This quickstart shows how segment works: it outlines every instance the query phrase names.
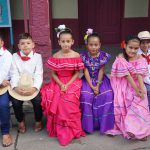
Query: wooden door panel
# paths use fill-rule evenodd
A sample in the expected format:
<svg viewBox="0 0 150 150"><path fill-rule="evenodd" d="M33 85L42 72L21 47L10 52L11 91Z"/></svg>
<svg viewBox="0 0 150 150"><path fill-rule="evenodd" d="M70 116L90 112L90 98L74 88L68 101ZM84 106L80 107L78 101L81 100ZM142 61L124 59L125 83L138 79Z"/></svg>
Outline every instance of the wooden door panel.
<svg viewBox="0 0 150 150"><path fill-rule="evenodd" d="M116 43L120 42L120 38L121 14L121 0L93 0L95 1L87 0L79 0L79 24L81 36L85 33L86 29L90 27L92 28L100 34L102 38L103 43L108 44L112 43Z"/></svg>

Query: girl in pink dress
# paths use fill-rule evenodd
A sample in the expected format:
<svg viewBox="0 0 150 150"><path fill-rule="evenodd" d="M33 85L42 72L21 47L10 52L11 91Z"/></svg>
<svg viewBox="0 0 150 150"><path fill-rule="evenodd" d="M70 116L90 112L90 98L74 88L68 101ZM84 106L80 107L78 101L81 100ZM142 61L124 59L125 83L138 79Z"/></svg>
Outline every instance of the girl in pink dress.
<svg viewBox="0 0 150 150"><path fill-rule="evenodd" d="M123 53L118 56L113 64L110 78L112 87L114 91L114 106L115 122L115 126L113 130L109 130L107 133L114 135L122 134L125 138L130 139L134 139L145 140L148 138L146 137L150 135L150 114L148 106L148 101L146 93L146 89L143 82L143 77L145 77L148 73L146 60L141 56L137 54L140 45L140 41L139 38L132 36L126 39L124 44Z"/></svg>
<svg viewBox="0 0 150 150"><path fill-rule="evenodd" d="M83 69L84 65L81 60L80 55L72 50L71 47L74 43L71 30L65 27L65 25L60 25L57 29L58 42L61 48L61 50L60 50L51 57L49 59L47 62L48 67L51 69L52 74L52 78L51 82L47 84L43 87L41 91L42 97L42 107L46 116L47 116L47 129L50 137L57 137L61 145L65 146L71 142L73 138L80 138L80 136L85 136L85 134L82 129L81 124L81 113L79 108L80 104L79 98L80 96L80 91L82 84L81 80L79 77L79 70Z"/></svg>

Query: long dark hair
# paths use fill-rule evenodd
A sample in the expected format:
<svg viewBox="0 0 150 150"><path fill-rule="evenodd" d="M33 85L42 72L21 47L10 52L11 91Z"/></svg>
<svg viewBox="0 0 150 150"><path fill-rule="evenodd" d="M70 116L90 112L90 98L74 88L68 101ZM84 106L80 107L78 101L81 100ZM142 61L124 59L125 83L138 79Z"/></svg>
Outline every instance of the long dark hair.
<svg viewBox="0 0 150 150"><path fill-rule="evenodd" d="M136 36L129 36L125 39L125 43L126 45L131 41L139 42L140 44L140 39ZM129 59L128 54L127 56L126 50L127 49L123 48L123 54L124 58L128 61Z"/></svg>

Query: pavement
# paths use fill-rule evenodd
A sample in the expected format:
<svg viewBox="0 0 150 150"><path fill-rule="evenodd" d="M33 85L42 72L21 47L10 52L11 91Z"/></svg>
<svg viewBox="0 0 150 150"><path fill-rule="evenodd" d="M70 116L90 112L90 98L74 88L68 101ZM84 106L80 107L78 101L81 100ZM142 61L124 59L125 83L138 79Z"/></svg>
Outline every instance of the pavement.
<svg viewBox="0 0 150 150"><path fill-rule="evenodd" d="M41 132L35 133L33 129L34 129L34 118L32 105L29 103L25 103L24 106L25 117L27 129L27 132L24 134L19 133L17 130L17 122L14 115L13 111L11 106L11 128L10 133L12 134L13 138L13 145L7 148L3 148L0 143L0 150L150 150L150 137L146 142L134 140L129 140L125 139L121 136L110 137L105 135L100 135L98 131L96 131L92 134L87 134L86 137L83 137L79 139L74 139L69 145L64 147L60 145L57 139L58 138L49 138L46 129L46 119L47 118L43 117L44 128ZM111 67L114 60L117 55L117 54L121 52L119 46L117 45L113 46L109 45L111 46L105 46L101 49L106 49L104 50L112 55L112 56L111 60L107 63L106 68L106 74L110 74ZM0 135L0 141L2 140Z"/></svg>
<svg viewBox="0 0 150 150"><path fill-rule="evenodd" d="M129 140L125 139L121 136L110 137L105 135L100 135L98 131L96 131L92 134L87 134L86 137L83 137L79 139L75 139L67 146L61 146L58 141L57 138L49 138L47 134L46 127L41 131L37 133L35 133L33 129L34 127L34 117L31 106L26 106L27 108L25 111L25 121L26 119L27 132L24 134L19 133L17 130L17 123L15 118L13 114L10 116L12 117L11 122L12 125L10 134L11 133L13 137L13 145L7 148L3 148L0 144L0 150L150 150L150 137L146 142L134 140ZM43 121L45 125L46 123L46 119L44 116Z"/></svg>

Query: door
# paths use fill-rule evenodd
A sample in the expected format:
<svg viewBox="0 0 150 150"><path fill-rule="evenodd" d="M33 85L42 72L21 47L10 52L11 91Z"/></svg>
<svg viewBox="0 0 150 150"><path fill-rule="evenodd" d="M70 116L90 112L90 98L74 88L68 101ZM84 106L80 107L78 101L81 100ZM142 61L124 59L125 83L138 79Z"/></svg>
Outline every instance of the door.
<svg viewBox="0 0 150 150"><path fill-rule="evenodd" d="M85 33L87 28L93 28L94 30L95 31L99 33L102 41L105 44L113 44L118 43L120 42L121 32L121 22L122 6L123 0L92 0L94 1L88 0L80 0L78 1L79 9L79 32L80 38L79 36L80 42L80 44L83 44L83 37Z"/></svg>

